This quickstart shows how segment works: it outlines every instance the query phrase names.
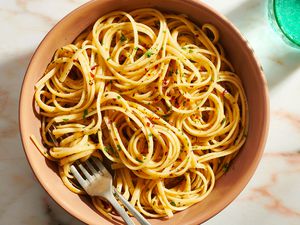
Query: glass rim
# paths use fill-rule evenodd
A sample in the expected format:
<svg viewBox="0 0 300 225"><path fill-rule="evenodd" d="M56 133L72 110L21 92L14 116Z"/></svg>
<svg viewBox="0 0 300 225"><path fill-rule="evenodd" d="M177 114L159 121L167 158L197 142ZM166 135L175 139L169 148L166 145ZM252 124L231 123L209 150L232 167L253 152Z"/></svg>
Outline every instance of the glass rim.
<svg viewBox="0 0 300 225"><path fill-rule="evenodd" d="M275 29L275 31L280 32L282 38L285 42L291 46L296 48L300 48L300 39L299 42L296 41L291 38L290 35L285 32L280 25L280 24L278 21L278 16L276 12L277 11L274 2L277 0L269 0L268 3L268 12L269 18L271 21L271 23Z"/></svg>

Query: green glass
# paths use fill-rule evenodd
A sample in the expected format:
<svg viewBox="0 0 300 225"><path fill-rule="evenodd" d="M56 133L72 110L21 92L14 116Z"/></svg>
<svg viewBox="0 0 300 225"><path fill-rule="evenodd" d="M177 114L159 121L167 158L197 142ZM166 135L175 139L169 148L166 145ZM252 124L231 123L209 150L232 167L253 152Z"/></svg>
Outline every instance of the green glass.
<svg viewBox="0 0 300 225"><path fill-rule="evenodd" d="M283 39L290 45L294 47L300 48L300 0L270 0L268 5L269 9L269 17L273 26L278 33L280 33Z"/></svg>

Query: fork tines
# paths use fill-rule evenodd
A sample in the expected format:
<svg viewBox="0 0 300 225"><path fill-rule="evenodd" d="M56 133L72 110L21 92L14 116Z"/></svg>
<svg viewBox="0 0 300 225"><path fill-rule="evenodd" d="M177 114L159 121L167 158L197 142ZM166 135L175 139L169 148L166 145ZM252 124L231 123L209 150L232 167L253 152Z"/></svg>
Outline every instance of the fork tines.
<svg viewBox="0 0 300 225"><path fill-rule="evenodd" d="M75 162L75 165L71 165L70 169L72 173L78 181L83 188L85 188L98 177L109 173L98 158L92 157L89 158L89 159L82 163Z"/></svg>

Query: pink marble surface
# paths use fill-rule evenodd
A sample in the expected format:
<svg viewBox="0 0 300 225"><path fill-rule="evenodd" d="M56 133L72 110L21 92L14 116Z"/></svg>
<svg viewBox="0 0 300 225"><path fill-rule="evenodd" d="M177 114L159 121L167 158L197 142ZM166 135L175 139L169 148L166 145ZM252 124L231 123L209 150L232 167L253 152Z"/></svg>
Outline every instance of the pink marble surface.
<svg viewBox="0 0 300 225"><path fill-rule="evenodd" d="M257 0L247 1L235 0L231 1L213 0L204 0L210 5L228 17L241 31L250 42L264 68L269 85L271 102L271 116L270 131L264 155L254 176L248 185L235 201L213 218L206 222L205 225L214 225L221 224L240 225L265 224L280 225L285 224L296 225L300 224L300 106L299 102L300 90L300 50L295 50L287 46L275 34L270 27L266 15L266 1ZM0 187L0 224L16 225L21 224L33 225L38 224L82 224L67 213L53 202L35 179L25 158L19 138L17 117L19 93L23 77L31 56L39 43L52 26L67 13L87 1L83 0L0 0L0 23L1 27L0 44L0 140L0 174L2 179Z"/></svg>

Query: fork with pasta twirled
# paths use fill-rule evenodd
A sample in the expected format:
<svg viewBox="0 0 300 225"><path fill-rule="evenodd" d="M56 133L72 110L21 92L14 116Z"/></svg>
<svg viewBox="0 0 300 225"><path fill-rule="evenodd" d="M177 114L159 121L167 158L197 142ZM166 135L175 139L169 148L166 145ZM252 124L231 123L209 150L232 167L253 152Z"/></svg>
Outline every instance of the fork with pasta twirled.
<svg viewBox="0 0 300 225"><path fill-rule="evenodd" d="M112 176L99 159L90 157L90 159L82 163L77 163L76 167L73 164L70 168L72 173L79 183L90 196L100 196L104 198L110 202L115 209L128 225L134 225L134 222L130 218L126 212L117 201L114 196L115 195L141 224L144 225L151 225L123 196L116 190L112 184Z"/></svg>

